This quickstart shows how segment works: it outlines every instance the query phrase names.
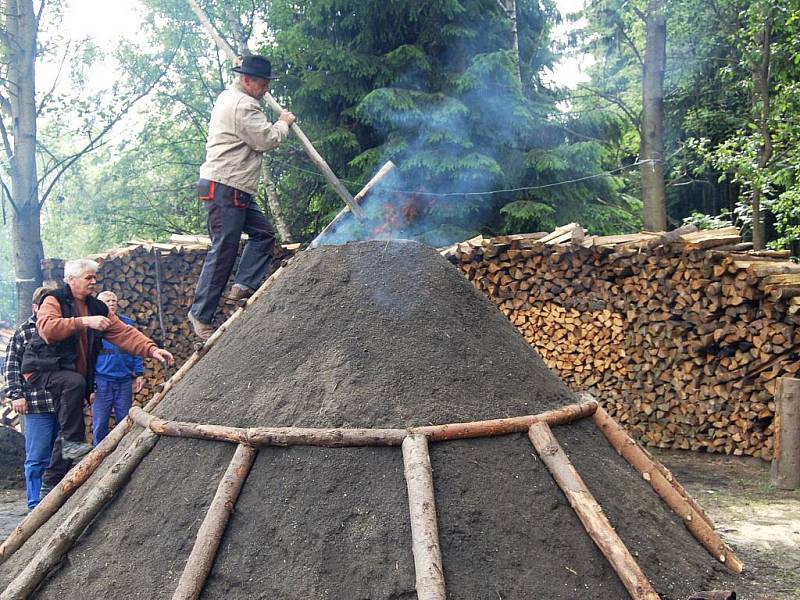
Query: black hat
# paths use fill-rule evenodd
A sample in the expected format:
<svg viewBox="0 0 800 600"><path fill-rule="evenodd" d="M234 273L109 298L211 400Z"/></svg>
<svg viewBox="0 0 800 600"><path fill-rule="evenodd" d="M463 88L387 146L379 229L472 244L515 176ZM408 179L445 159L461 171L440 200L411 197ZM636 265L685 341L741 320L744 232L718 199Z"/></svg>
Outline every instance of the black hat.
<svg viewBox="0 0 800 600"><path fill-rule="evenodd" d="M266 79L271 79L271 62L266 58L259 55L248 55L243 58L242 63L238 66L233 67L233 71L238 73Z"/></svg>

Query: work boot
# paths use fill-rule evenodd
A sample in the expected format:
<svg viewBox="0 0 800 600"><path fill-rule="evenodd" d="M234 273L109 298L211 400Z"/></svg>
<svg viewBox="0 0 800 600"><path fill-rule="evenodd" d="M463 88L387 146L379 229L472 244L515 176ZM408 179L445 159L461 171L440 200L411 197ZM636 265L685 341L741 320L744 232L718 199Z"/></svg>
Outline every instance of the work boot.
<svg viewBox="0 0 800 600"><path fill-rule="evenodd" d="M216 329L213 325L201 322L190 312L188 314L188 319L191 324L196 335L204 340L209 339Z"/></svg>
<svg viewBox="0 0 800 600"><path fill-rule="evenodd" d="M231 289L231 291L228 298L234 301L246 300L254 294L254 290L248 287L241 284L234 284Z"/></svg>
<svg viewBox="0 0 800 600"><path fill-rule="evenodd" d="M65 460L78 460L87 454L92 450L92 445L87 443L64 440L62 442L62 458Z"/></svg>

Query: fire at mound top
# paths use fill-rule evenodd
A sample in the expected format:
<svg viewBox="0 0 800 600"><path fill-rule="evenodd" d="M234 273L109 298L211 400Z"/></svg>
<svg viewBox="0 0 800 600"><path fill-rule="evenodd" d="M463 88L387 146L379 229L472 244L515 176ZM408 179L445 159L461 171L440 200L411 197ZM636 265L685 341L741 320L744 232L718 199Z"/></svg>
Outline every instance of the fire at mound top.
<svg viewBox="0 0 800 600"><path fill-rule="evenodd" d="M164 418L236 426L401 427L532 414L577 401L547 368L506 319L433 249L414 243L370 242L326 247L302 253L169 394L156 412ZM402 455L398 447L330 448L297 446L261 448L245 483L201 598L293 600L415 599L414 569ZM450 599L621 599L629 596L603 555L598 551L523 433L430 445L445 578ZM125 487L80 538L61 567L37 591L39 598L171 598L204 515L235 449L230 443L163 437L144 460ZM685 600L694 590L707 589L722 581L719 567L647 485L614 451L588 419L552 430L662 599ZM0 583L7 583L92 484L91 479L54 519L0 569Z"/></svg>

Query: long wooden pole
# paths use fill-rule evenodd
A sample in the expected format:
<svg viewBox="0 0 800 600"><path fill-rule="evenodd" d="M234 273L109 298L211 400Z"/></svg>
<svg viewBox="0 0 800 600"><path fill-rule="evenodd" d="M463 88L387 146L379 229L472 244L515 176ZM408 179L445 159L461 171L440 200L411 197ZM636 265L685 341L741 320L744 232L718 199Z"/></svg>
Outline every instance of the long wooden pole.
<svg viewBox="0 0 800 600"><path fill-rule="evenodd" d="M164 420L156 417L137 407L130 409L129 417L137 424L161 435L239 443L257 446L275 445L279 446L298 445L310 445L332 447L355 446L399 446L407 435L424 435L430 442L493 436L525 431L533 422L545 422L553 426L567 423L590 415L597 409L597 402L593 400L534 415L483 421L416 427L402 429L263 427L243 428L218 425Z"/></svg>
<svg viewBox="0 0 800 600"><path fill-rule="evenodd" d="M158 436L146 429L82 499L73 511L55 531L25 567L11 582L0 596L0 600L24 600L61 560L65 554L101 510L123 485L129 476L156 443Z"/></svg>
<svg viewBox="0 0 800 600"><path fill-rule="evenodd" d="M327 428L269 427L243 428L163 420L148 414L137 407L133 407L129 414L134 422L160 435L231 442L259 446L277 446L306 445L330 447L365 446L400 446L408 432L402 429L349 429Z"/></svg>
<svg viewBox="0 0 800 600"><path fill-rule="evenodd" d="M353 199L354 203L359 205L369 192L385 177L396 168L392 161L387 161L381 168L359 192ZM309 247L314 248L318 246L322 238L335 229L350 211L349 206L345 206L336 216L310 243Z"/></svg>
<svg viewBox="0 0 800 600"><path fill-rule="evenodd" d="M704 517L704 512L696 510L696 504L682 488L683 494L677 489L672 481L668 480L656 465L657 461L646 452L632 439L628 436L627 432L602 409L598 408L593 417L595 423L618 453L635 469L639 472L664 501L683 521L685 525L694 536L710 553L734 573L742 573L743 564L728 545L719 537L710 521Z"/></svg>
<svg viewBox="0 0 800 600"><path fill-rule="evenodd" d="M565 406L561 408L534 415L523 416L474 422L424 426L410 428L409 432L413 434L423 434L430 442L502 435L512 433L526 432L532 423L539 422L545 422L552 426L564 424L592 415L599 405L596 400L588 400L580 403Z"/></svg>
<svg viewBox="0 0 800 600"><path fill-rule="evenodd" d="M563 451L547 423L537 422L530 426L529 437L538 454L567 498L568 501L596 545L607 559L634 600L659 600L659 596L623 542L612 527L603 511Z"/></svg>
<svg viewBox="0 0 800 600"><path fill-rule="evenodd" d="M771 467L771 485L778 488L792 490L800 487L800 379L785 377L780 377L778 381L775 397L776 401L776 417L773 425L775 433L775 444L773 448L773 459Z"/></svg>
<svg viewBox="0 0 800 600"><path fill-rule="evenodd" d="M173 596L173 600L196 600L200 595L210 572L225 529L236 504L239 494L252 466L257 453L255 448L240 444L237 449L219 485L205 518L198 531L196 540Z"/></svg>
<svg viewBox="0 0 800 600"><path fill-rule="evenodd" d="M402 444L405 477L407 484L412 537L412 549L414 558L417 596L418 600L446 600L446 591L439 540L432 471L428 449L428 440L422 435L409 435Z"/></svg>
<svg viewBox="0 0 800 600"><path fill-rule="evenodd" d="M82 460L74 467L68 473L50 492L16 527L0 546L0 564L4 562L20 548L34 533L56 513L63 504L94 472L106 457L115 450L119 442L128 432L132 425L132 420L126 417Z"/></svg>

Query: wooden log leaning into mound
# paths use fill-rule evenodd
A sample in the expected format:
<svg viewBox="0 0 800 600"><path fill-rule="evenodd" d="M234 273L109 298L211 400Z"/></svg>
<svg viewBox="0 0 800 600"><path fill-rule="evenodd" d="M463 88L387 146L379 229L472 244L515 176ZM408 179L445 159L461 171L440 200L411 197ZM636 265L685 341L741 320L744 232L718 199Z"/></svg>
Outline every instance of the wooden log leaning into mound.
<svg viewBox="0 0 800 600"><path fill-rule="evenodd" d="M388 160L353 199L354 204L359 205L366 196L382 179L396 168L395 164ZM313 239L309 246L310 248L314 248L318 247L320 241L325 235L334 230L350 211L348 205L339 212L329 224L325 226L321 232Z"/></svg>
<svg viewBox="0 0 800 600"><path fill-rule="evenodd" d="M0 546L0 565L11 556L45 523L55 514L66 501L96 470L108 455L114 452L120 442L130 430L133 421L127 416L114 428L104 440L76 465L72 468L64 478L23 520ZM246 307L250 306L268 290L284 269L280 266L246 302L245 306L236 311L211 338L182 365L144 407L145 412L151 410L157 406L166 395L207 352L211 349L222 334Z"/></svg>
<svg viewBox="0 0 800 600"><path fill-rule="evenodd" d="M154 446L158 439L157 435L150 431L145 430L83 498L74 510L54 532L26 566L10 583L0 596L0 600L21 600L27 597L62 559L85 529L124 484L130 475Z"/></svg>
<svg viewBox="0 0 800 600"><path fill-rule="evenodd" d="M212 567L225 529L236 504L241 489L251 469L258 449L240 444L237 448L231 461L219 485L205 518L198 531L196 540L173 596L173 600L195 600L200 596Z"/></svg>
<svg viewBox="0 0 800 600"><path fill-rule="evenodd" d="M424 435L409 435L402 444L405 477L407 484L412 537L412 550L414 558L417 596L418 600L446 600L446 592L439 539L432 473L427 440Z"/></svg>
<svg viewBox="0 0 800 600"><path fill-rule="evenodd" d="M742 573L743 565L730 547L719 537L709 520L684 490L682 494L676 487L662 472L665 468L656 466L657 462L632 439L628 436L627 432L602 409L598 408L593 417L594 422L621 456L626 459L633 468L637 470L673 511L683 519L685 525L698 541L718 560L734 573Z"/></svg>
<svg viewBox="0 0 800 600"><path fill-rule="evenodd" d="M659 596L625 545L616 533L597 502L565 454L546 423L538 422L530 426L529 437L538 454L567 498L570 504L592 539L611 565L634 600L659 600Z"/></svg>

